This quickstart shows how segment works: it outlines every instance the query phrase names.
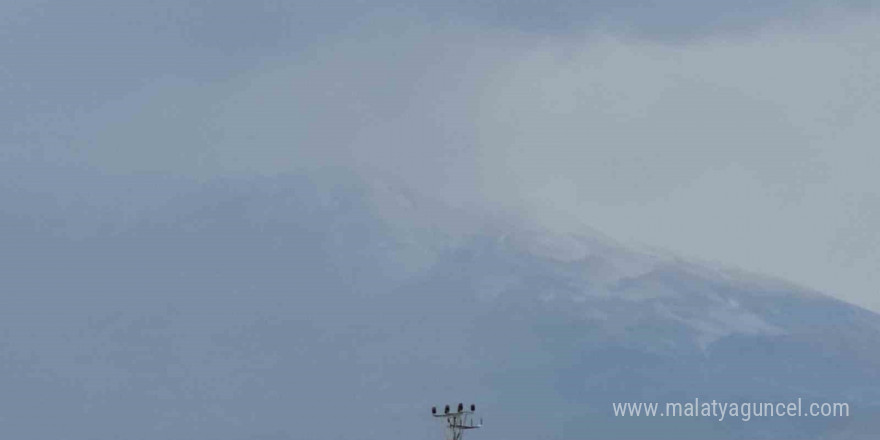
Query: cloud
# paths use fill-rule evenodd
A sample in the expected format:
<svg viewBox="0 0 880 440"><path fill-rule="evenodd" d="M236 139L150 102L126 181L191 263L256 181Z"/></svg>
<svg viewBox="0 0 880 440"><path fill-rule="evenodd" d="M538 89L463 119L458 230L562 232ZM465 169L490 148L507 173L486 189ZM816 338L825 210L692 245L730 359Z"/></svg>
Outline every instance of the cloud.
<svg viewBox="0 0 880 440"><path fill-rule="evenodd" d="M754 36L709 38L680 44L658 44L607 36L579 39L565 38L526 51L490 83L480 113L480 136L489 152L485 168L501 176L496 194L516 194L538 222L567 229L582 221L616 236L784 276L876 309L874 270L880 256L869 250L880 236L880 230L864 227L877 213L873 188L879 187L868 164L876 163L878 152L871 146L880 93L872 74L880 67L880 43L872 31L877 18L851 19L819 29L769 28Z"/></svg>
<svg viewBox="0 0 880 440"><path fill-rule="evenodd" d="M451 205L513 211L541 224L565 231L591 225L616 237L788 277L878 310L874 269L880 262L877 202L876 151L873 147L879 97L877 17L869 13L856 16L844 10L802 22L769 21L747 33L710 33L694 39L654 40L622 31L569 29L565 32L536 32L528 26L509 26L479 19L443 21L424 7L392 12L381 8L348 21L323 11L324 23L334 23L319 41L307 43L286 55L273 49L251 57L247 68L227 66L215 75L185 75L164 64L167 74L151 74L143 86L92 108L64 114L59 136L23 136L28 152L5 153L10 160L41 151L40 160L78 163L115 173L144 171L210 178L223 175L282 173L300 169L344 168L367 177L393 180ZM517 9L518 21L529 15Z"/></svg>
<svg viewBox="0 0 880 440"><path fill-rule="evenodd" d="M502 3L485 1L453 1L420 5L429 17L462 20L539 35L568 35L593 29L641 39L671 41L682 41L720 34L733 35L756 32L769 25L794 22L814 22L817 17L825 17L829 12L860 13L875 10L871 2L858 0L838 1L830 8L817 1L774 0L766 1L732 2L721 0L668 0L661 2L634 0L588 0L584 1L554 0L539 3L517 0Z"/></svg>

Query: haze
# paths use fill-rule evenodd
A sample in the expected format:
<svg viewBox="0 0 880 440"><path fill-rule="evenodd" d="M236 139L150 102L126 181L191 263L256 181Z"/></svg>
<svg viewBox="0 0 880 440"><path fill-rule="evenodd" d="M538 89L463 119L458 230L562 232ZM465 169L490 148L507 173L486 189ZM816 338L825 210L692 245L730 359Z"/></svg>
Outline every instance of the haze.
<svg viewBox="0 0 880 440"><path fill-rule="evenodd" d="M616 239L783 277L879 312L880 222L880 153L876 147L880 111L880 22L874 2L770 2L753 3L673 1L659 7L608 1L490 4L375 2L247 2L161 1L141 4L88 0L81 2L6 2L0 6L2 105L0 112L0 195L5 213L15 213L29 202L9 196L22 188L59 199L88 203L108 190L77 178L85 174L158 173L205 181L219 176L272 175L303 169L339 168L372 179L395 181L454 207L520 217L564 232L593 227Z"/></svg>

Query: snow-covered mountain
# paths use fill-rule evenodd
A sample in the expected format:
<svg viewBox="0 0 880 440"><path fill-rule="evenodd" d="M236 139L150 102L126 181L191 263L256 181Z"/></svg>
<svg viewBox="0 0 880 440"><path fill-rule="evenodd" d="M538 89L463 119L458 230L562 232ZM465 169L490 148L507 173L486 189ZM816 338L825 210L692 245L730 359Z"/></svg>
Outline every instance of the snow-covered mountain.
<svg viewBox="0 0 880 440"><path fill-rule="evenodd" d="M39 190L3 189L27 199L1 210L3 305L0 327L1 434L10 438L278 439L283 438L440 438L443 429L427 416L430 405L473 401L481 408L487 426L472 438L873 438L880 424L880 315L783 281L629 248L597 233L560 234L499 215L446 207L396 187L340 175L326 178L296 175L199 183L160 179L106 178L99 197L75 192L46 198ZM749 420L614 418L612 401L691 401L695 398L735 401L823 401L851 403L852 416L845 419L785 419Z"/></svg>

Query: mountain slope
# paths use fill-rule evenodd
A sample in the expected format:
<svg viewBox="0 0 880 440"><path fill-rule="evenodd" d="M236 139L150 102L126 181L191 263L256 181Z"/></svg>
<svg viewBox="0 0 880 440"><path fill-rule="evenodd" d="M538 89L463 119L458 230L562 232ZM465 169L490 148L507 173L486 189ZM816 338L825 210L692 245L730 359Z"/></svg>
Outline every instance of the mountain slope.
<svg viewBox="0 0 880 440"><path fill-rule="evenodd" d="M9 437L175 438L439 438L441 428L425 417L431 405L473 400L484 412L487 427L473 438L872 438L880 406L880 316L788 283L627 249L597 234L559 235L501 217L451 209L390 186L343 176L296 176L218 181L205 184L175 181L138 204L145 185L127 180L106 182L116 192L136 195L121 209L117 197L71 196L72 204L31 194L29 202L2 210L4 298L0 382L12 397L1 404L5 419L0 432ZM849 401L854 415L848 419L717 421L706 419L613 418L611 401L691 401L695 398L734 401Z"/></svg>

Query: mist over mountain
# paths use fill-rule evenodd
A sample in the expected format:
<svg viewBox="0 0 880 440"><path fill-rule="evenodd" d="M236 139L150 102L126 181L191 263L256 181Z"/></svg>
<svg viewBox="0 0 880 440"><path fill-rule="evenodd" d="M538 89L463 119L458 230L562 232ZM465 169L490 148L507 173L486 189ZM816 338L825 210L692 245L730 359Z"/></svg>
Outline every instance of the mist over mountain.
<svg viewBox="0 0 880 440"><path fill-rule="evenodd" d="M430 416L431 405L475 404L486 425L466 440L607 439L874 439L880 430L880 203L877 137L880 115L880 2L865 0L662 1L554 0L539 2L352 0L152 0L147 2L7 0L0 3L0 403L0 439L148 439L152 440L441 439L444 422ZM845 403L851 407L848 418L614 417L612 403L694 401Z"/></svg>
<svg viewBox="0 0 880 440"><path fill-rule="evenodd" d="M487 425L471 438L874 438L880 405L880 315L783 281L623 246L595 231L564 235L507 215L450 207L395 184L325 170L317 173L195 181L161 176L93 176L89 185L47 195L37 184L2 187L11 202L1 210L3 303L0 325L0 383L6 397L0 401L1 433L8 438L293 439L441 438L443 428L428 416L431 405L475 402ZM785 419L749 420L614 418L612 401L691 401L695 398L737 401L788 401L796 399L850 403L852 417L840 419Z"/></svg>

